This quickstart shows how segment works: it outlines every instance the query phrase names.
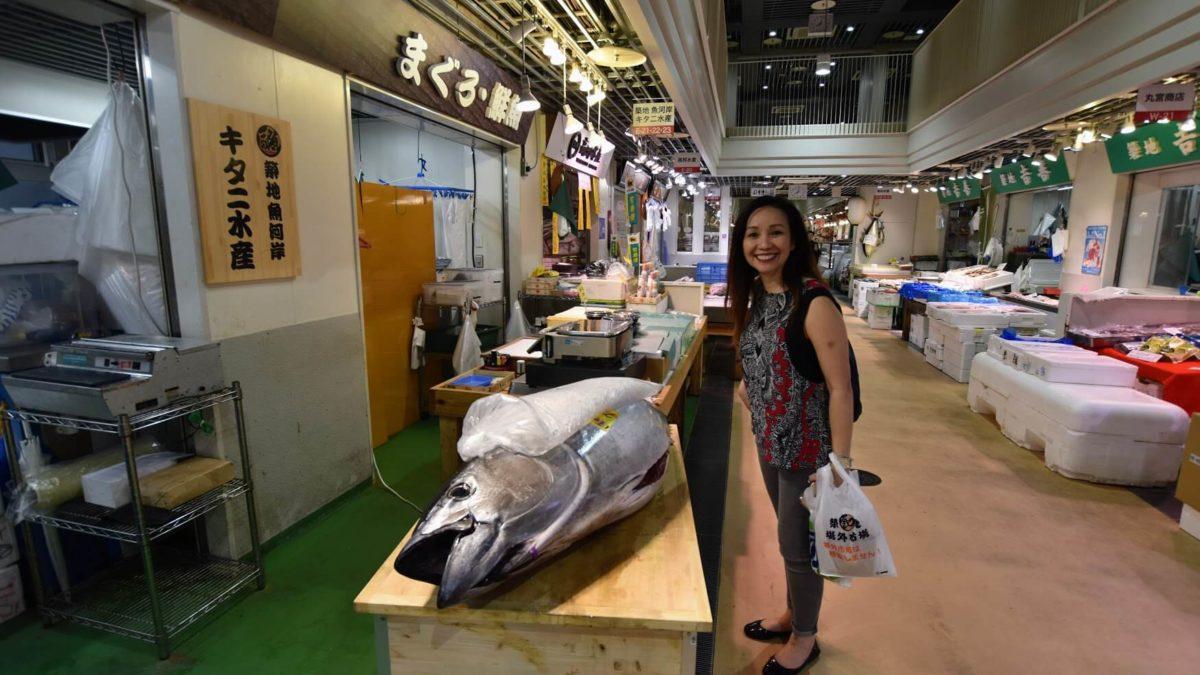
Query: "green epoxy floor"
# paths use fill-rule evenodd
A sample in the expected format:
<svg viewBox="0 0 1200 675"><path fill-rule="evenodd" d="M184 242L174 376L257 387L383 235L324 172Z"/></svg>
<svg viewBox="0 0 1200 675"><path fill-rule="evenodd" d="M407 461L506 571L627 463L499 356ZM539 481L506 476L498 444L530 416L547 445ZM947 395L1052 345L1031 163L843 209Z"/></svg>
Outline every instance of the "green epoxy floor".
<svg viewBox="0 0 1200 675"><path fill-rule="evenodd" d="M379 486L361 486L269 543L264 557L268 584L265 591L246 593L176 647L167 662L156 659L154 646L70 624L59 624L45 630L33 612L0 627L0 657L5 675L63 675L81 673L174 673L228 675L246 673L367 674L375 672L374 631L370 617L354 613L351 602L415 520L417 514ZM429 502L439 487L438 425L435 417L403 430L375 452L381 471L390 485L420 506ZM690 429L698 399L687 398L685 432Z"/></svg>

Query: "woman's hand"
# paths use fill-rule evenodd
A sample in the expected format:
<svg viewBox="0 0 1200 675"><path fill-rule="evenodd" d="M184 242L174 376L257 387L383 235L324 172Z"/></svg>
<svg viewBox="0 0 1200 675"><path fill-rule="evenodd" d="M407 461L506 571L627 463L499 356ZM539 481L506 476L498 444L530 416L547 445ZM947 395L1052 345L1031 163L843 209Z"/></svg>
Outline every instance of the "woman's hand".
<svg viewBox="0 0 1200 675"><path fill-rule="evenodd" d="M739 384L735 391L737 396L748 409L750 406L745 382L743 379Z"/></svg>

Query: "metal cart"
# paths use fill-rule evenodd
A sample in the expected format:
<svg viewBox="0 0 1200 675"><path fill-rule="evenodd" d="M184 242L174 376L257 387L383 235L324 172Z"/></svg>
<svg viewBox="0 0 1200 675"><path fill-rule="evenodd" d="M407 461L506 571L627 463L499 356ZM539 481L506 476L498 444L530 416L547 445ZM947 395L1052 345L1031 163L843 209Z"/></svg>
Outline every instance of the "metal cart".
<svg viewBox="0 0 1200 675"><path fill-rule="evenodd" d="M169 657L172 641L193 624L252 583L260 590L266 587L252 487L240 384L235 381L232 386L132 416L124 415L110 420L69 417L36 411L8 409L0 417L9 464L15 485L24 486L11 423L23 422L113 434L121 438L130 487L134 524L127 525L102 519L110 509L81 502L69 502L50 512L31 511L21 527L26 550L30 553L29 568L37 603L48 626L54 620L64 620L156 644L160 660ZM170 510L158 510L155 524L150 524L142 504L135 463L134 433L227 402L234 403L242 475ZM47 598L43 587L31 526L35 523L137 545L140 556L131 556L81 585ZM190 556L164 548L151 551L151 543L207 514L237 496L245 497L252 551L249 561Z"/></svg>

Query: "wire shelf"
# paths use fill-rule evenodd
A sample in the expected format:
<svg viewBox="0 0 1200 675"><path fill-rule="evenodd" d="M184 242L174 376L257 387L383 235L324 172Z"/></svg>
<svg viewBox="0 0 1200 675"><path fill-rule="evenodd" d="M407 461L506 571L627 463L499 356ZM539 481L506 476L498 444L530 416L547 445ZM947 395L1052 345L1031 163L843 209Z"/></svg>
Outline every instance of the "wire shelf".
<svg viewBox="0 0 1200 675"><path fill-rule="evenodd" d="M156 639L145 575L139 556L133 556L124 560L111 570L72 590L69 599L64 593L48 599L41 609L45 615L152 643ZM161 550L154 554L155 578L163 611L167 636L173 638L258 578L261 571L256 564L217 558L198 560L176 552Z"/></svg>
<svg viewBox="0 0 1200 675"><path fill-rule="evenodd" d="M238 390L234 387L229 387L201 396L178 400L166 406L130 417L130 423L133 431L137 431L182 417L197 411L203 410L238 397ZM106 433L120 434L121 430L119 420L74 417L29 410L8 409L3 412L12 420Z"/></svg>
<svg viewBox="0 0 1200 675"><path fill-rule="evenodd" d="M62 529L136 544L140 539L136 524L116 523L106 519L114 509L81 502L59 508L54 513L41 513L34 510L29 516L32 521ZM193 521L218 507L229 499L246 493L249 487L243 480L235 478L170 510L159 511L168 515L164 521L157 525L148 526L146 532L147 539L152 541Z"/></svg>

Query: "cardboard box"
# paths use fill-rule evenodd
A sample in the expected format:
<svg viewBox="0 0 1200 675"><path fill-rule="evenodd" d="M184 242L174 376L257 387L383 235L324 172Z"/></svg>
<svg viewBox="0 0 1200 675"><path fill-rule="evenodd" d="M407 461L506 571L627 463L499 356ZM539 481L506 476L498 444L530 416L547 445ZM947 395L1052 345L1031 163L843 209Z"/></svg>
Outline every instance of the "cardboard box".
<svg viewBox="0 0 1200 675"><path fill-rule="evenodd" d="M139 480L143 504L165 509L172 509L231 480L234 476L233 464L226 460L202 457L194 457Z"/></svg>
<svg viewBox="0 0 1200 675"><path fill-rule="evenodd" d="M1183 531L1200 540L1200 511L1186 504L1183 504L1180 520L1180 526Z"/></svg>
<svg viewBox="0 0 1200 675"><path fill-rule="evenodd" d="M86 502L115 509L129 503L131 499L127 468L123 461L83 475L81 481L83 496ZM182 453L166 452L155 452L136 457L137 473L140 481L157 472L167 468L186 456Z"/></svg>
<svg viewBox="0 0 1200 675"><path fill-rule="evenodd" d="M1187 439L1184 448L1183 459L1179 474L1176 491L1176 497L1185 504L1195 509L1200 509L1200 412L1192 415Z"/></svg>

